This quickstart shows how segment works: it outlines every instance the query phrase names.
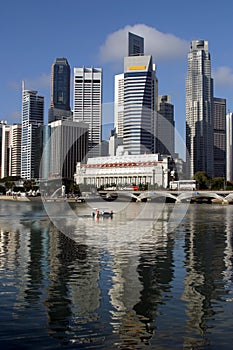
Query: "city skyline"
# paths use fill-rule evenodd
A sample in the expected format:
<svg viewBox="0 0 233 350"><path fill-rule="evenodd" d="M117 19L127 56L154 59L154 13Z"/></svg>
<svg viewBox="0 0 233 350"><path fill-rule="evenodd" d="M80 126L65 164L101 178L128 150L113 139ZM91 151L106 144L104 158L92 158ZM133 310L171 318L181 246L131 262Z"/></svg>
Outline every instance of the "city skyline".
<svg viewBox="0 0 233 350"><path fill-rule="evenodd" d="M52 6L53 0L49 4L43 0L37 10L38 17L33 16L33 6L29 1L25 0L20 3L16 3L12 6L11 1L3 4L1 25L5 34L2 41L2 48L4 53L1 57L1 120L7 120L9 124L20 122L21 104L21 81L25 80L25 89L37 90L40 95L45 96L45 123L49 107L51 65L57 57L66 57L71 66L71 74L74 67L89 66L103 67L103 104L112 104L114 99L114 75L123 72L123 57L127 55L128 30L145 38L145 54L151 54L157 67L157 71L159 95L170 95L174 106L174 117L178 131L184 136L185 124L185 78L187 74L187 58L190 42L199 39L208 41L211 55L212 71L214 82L214 96L226 99L227 111L233 109L233 50L230 44L231 30L231 10L233 6L232 1L224 1L220 13L218 5L208 1L204 3L199 1L195 3L195 7L201 6L198 12L198 22L195 13L190 16L190 11L185 2L180 1L179 5L169 2L163 5L148 1L147 7L148 11L142 12L137 1L129 1L125 4L112 4L111 11L104 0L100 3L93 13L84 10L85 5L69 0L67 4L69 11L64 13L61 1L56 1L56 7ZM60 29L58 20L55 25L51 25L52 14L57 18L63 14L63 22L68 24ZM30 45L24 45L22 50L22 35L26 30ZM108 113L109 121L103 116L103 123L113 121L113 113ZM78 13L82 13L78 21L73 20ZM208 12L210 17L205 17ZM71 88L73 79L71 76Z"/></svg>

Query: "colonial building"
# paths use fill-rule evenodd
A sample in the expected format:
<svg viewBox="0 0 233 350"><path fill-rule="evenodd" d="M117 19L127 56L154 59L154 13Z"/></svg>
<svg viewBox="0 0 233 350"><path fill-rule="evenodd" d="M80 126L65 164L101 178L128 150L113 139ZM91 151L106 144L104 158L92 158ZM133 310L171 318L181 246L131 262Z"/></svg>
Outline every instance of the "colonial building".
<svg viewBox="0 0 233 350"><path fill-rule="evenodd" d="M77 184L81 184L92 185L98 187L102 185L108 185L115 184L116 186L136 184L137 185L141 184L156 185L160 187L167 188L169 183L169 176L172 166L171 157L167 156L163 157L158 154L145 154L143 155L124 155L109 157L104 157L88 158L87 164L77 163L76 172L74 175L74 179Z"/></svg>

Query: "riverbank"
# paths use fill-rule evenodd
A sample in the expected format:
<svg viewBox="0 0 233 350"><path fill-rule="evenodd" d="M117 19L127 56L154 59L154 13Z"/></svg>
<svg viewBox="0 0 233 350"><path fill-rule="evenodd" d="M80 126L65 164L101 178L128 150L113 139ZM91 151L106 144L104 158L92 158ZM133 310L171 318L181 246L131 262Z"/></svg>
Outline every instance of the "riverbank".
<svg viewBox="0 0 233 350"><path fill-rule="evenodd" d="M0 200L13 201L19 201L26 202L30 202L30 198L25 196L20 196L4 195L0 195ZM38 197L33 197L36 198Z"/></svg>
<svg viewBox="0 0 233 350"><path fill-rule="evenodd" d="M29 196L24 196L0 195L0 200L7 201L29 202L60 202L77 203L84 202L84 198L81 197L77 198L47 198L39 196L33 196L27 197Z"/></svg>

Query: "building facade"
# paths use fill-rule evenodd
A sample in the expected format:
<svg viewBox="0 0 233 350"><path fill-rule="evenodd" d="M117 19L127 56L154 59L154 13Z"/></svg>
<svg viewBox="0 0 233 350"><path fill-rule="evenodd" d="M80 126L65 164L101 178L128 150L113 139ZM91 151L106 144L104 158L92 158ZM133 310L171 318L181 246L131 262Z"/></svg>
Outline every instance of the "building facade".
<svg viewBox="0 0 233 350"><path fill-rule="evenodd" d="M58 120L50 123L51 130L50 145L50 169L49 178L60 178L73 179L77 162L85 162L88 151L88 125L82 122L76 122L65 120L66 121Z"/></svg>
<svg viewBox="0 0 233 350"><path fill-rule="evenodd" d="M36 165L35 163L36 172L39 173L39 179L42 180L48 179L50 171L50 142L51 130L51 126L49 123L48 125L44 125L40 126L36 129L35 137L37 146L36 151Z"/></svg>
<svg viewBox="0 0 233 350"><path fill-rule="evenodd" d="M144 55L144 38L133 33L129 32L128 33L128 56L135 56Z"/></svg>
<svg viewBox="0 0 233 350"><path fill-rule="evenodd" d="M22 128L22 124L7 125L5 124L2 128L2 133L1 156L1 178L8 176L21 176L21 150Z"/></svg>
<svg viewBox="0 0 233 350"><path fill-rule="evenodd" d="M169 177L171 160L170 157L162 157L158 154L148 154L144 155L128 155L109 157L99 157L88 159L87 164L77 163L76 170L74 177L76 183L79 184L92 185L96 187L104 186L114 184L118 187L130 185L137 185L141 184L156 185L160 187L167 188L169 183Z"/></svg>
<svg viewBox="0 0 233 350"><path fill-rule="evenodd" d="M12 124L10 128L10 175L13 176L21 176L21 154L22 134L22 125L20 124Z"/></svg>
<svg viewBox="0 0 233 350"><path fill-rule="evenodd" d="M70 67L68 62L66 58L57 58L52 66L51 77L51 85L50 102L50 106L48 118L49 123L56 120L66 119L72 117L72 113L70 107Z"/></svg>
<svg viewBox="0 0 233 350"><path fill-rule="evenodd" d="M201 40L191 41L190 50L188 57L188 71L186 81L186 149L187 177L191 179L197 171L205 171L212 178L214 174L213 136L214 111L213 108L213 80L211 77L211 63L210 54L208 50L208 41Z"/></svg>
<svg viewBox="0 0 233 350"><path fill-rule="evenodd" d="M124 106L123 129L123 143L125 151L131 154L155 153L156 149L156 131L155 129L156 125L155 121L157 102L157 98L156 94L157 88L157 81L155 73L155 67L152 62L152 56L130 56L124 58Z"/></svg>
<svg viewBox="0 0 233 350"><path fill-rule="evenodd" d="M36 162L39 160L36 160L36 146L35 138L36 129L40 126L44 124L44 97L38 96L38 92L33 90L25 90L23 83L22 100L22 132L21 155L21 177L24 179L31 179L38 178L39 174L36 170Z"/></svg>
<svg viewBox="0 0 233 350"><path fill-rule="evenodd" d="M2 134L1 153L1 178L5 178L4 177L10 176L10 125L4 124L6 125L2 125Z"/></svg>
<svg viewBox="0 0 233 350"><path fill-rule="evenodd" d="M226 116L226 177L227 181L233 181L233 114L232 112L228 112Z"/></svg>
<svg viewBox="0 0 233 350"><path fill-rule="evenodd" d="M6 125L7 125L7 121L1 120L0 123L0 174L2 174L2 140L3 126Z"/></svg>
<svg viewBox="0 0 233 350"><path fill-rule="evenodd" d="M226 99L214 97L214 177L222 177L226 178Z"/></svg>
<svg viewBox="0 0 233 350"><path fill-rule="evenodd" d="M152 56L144 56L144 38L128 32L128 56L124 58L124 73L115 76L114 105L114 125L117 138L122 140L119 144L123 143L124 151L130 154L156 153L156 114L158 103L158 81L156 77L156 71L155 66L152 61Z"/></svg>
<svg viewBox="0 0 233 350"><path fill-rule="evenodd" d="M124 128L123 124L124 120L124 75L123 73L121 74L115 75L114 82L114 126L117 137L123 139L123 132Z"/></svg>
<svg viewBox="0 0 233 350"><path fill-rule="evenodd" d="M159 96L158 101L158 112L156 115L156 134L157 138L156 143L156 152L165 155L171 155L173 158L175 154L175 130L174 111L174 107L171 101L170 96L164 95L163 96Z"/></svg>
<svg viewBox="0 0 233 350"><path fill-rule="evenodd" d="M102 68L87 68L84 67L80 68L74 68L74 87L73 110L73 122L83 122L89 125L88 145L88 157L100 156L101 152L102 130Z"/></svg>

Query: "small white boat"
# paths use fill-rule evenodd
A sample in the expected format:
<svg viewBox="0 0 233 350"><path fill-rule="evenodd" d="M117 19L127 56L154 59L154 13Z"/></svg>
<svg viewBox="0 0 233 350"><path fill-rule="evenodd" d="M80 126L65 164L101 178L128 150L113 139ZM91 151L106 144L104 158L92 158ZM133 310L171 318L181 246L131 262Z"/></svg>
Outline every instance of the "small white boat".
<svg viewBox="0 0 233 350"><path fill-rule="evenodd" d="M108 217L112 218L113 216L113 211L106 208L93 208L92 216L95 218L104 217Z"/></svg>

